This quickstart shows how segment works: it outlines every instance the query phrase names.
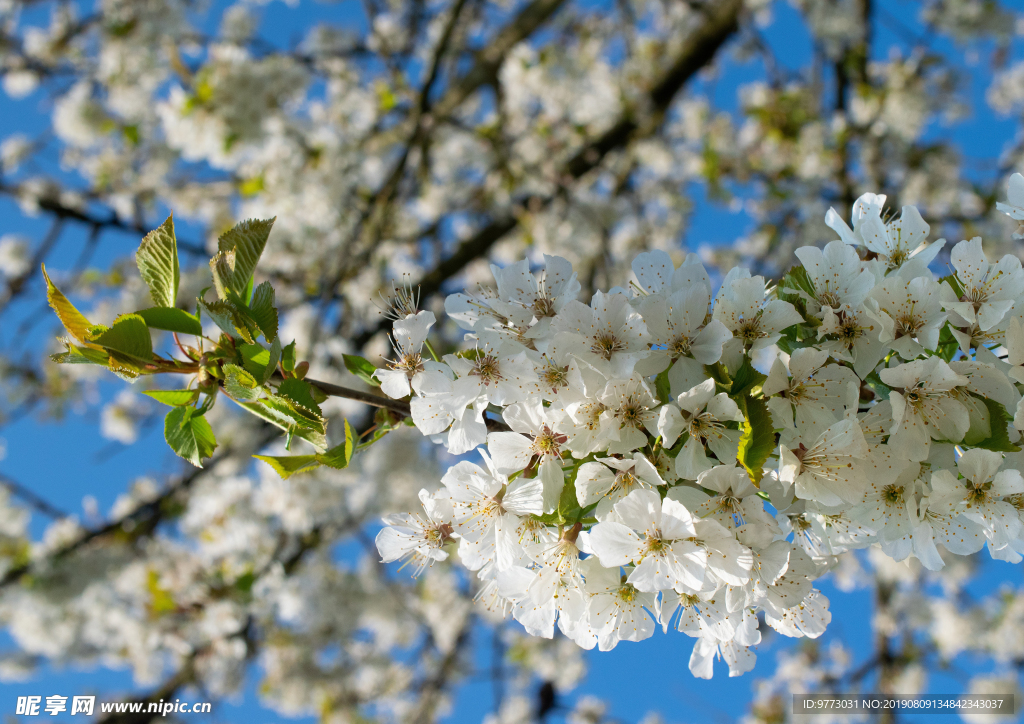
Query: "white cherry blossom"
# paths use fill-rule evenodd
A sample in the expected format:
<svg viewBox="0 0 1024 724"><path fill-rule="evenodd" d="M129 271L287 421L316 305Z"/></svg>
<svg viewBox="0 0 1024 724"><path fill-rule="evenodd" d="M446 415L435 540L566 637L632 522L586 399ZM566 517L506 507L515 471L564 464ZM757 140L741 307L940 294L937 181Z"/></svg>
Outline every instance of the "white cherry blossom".
<svg viewBox="0 0 1024 724"><path fill-rule="evenodd" d="M1007 190L1007 203L996 202L997 209L1015 220L1024 222L1024 177L1019 173L1013 173L1009 180ZM1013 235L1014 239L1024 239L1024 224L1021 224Z"/></svg>
<svg viewBox="0 0 1024 724"><path fill-rule="evenodd" d="M699 385L679 395L676 399L676 406L669 404L662 407L658 430L667 448L673 446L680 434L684 432L689 436L676 457L676 474L683 479L696 480L701 473L712 468L715 463L706 456L709 449L723 464L733 464L736 458L740 432L726 428L726 424L733 421L743 422L744 418L735 402L725 393L715 394L715 381L709 378Z"/></svg>
<svg viewBox="0 0 1024 724"><path fill-rule="evenodd" d="M956 271L956 278L963 293L959 300L944 303L946 310L954 312L970 325L977 324L981 331L988 331L998 324L1024 293L1024 270L1018 257L1007 254L994 264L989 263L984 254L981 237L975 237L968 241L962 241L955 245L950 254L950 262Z"/></svg>
<svg viewBox="0 0 1024 724"><path fill-rule="evenodd" d="M850 368L835 364L824 366L829 357L828 352L809 348L795 349L787 366L780 357L775 360L762 387L763 394L771 397L768 404L777 425L795 431L798 427L805 435L816 436L845 416L845 410L857 408L860 387L858 378Z"/></svg>
<svg viewBox="0 0 1024 724"><path fill-rule="evenodd" d="M377 534L375 542L383 562L406 560L415 563L414 575L420 575L426 567L436 561L446 560L449 554L441 548L454 532L451 524L454 514L450 499L445 495L432 495L421 489L419 496L424 512L424 516L408 513L390 514L384 518L385 527Z"/></svg>
<svg viewBox="0 0 1024 724"><path fill-rule="evenodd" d="M587 603L587 616L590 627L598 637L598 644L601 651L611 650L621 641L641 641L653 635L656 627L655 619L650 612L656 608L656 593L639 591L635 585L621 579L618 566L610 568L603 567L596 557L591 557L581 562L585 583L585 590L589 597Z"/></svg>
<svg viewBox="0 0 1024 724"><path fill-rule="evenodd" d="M942 310L942 286L929 277L919 276L909 280L896 276L890 276L873 289L867 301L868 314L880 324L879 338L882 343L899 353L904 360L912 360L926 350L934 350L938 344L941 327L948 317Z"/></svg>
<svg viewBox="0 0 1024 724"><path fill-rule="evenodd" d="M708 555L707 551L693 540L697 535L691 515L682 504L670 499L662 500L656 492L640 489L632 492L614 505L615 520L606 520L596 525L590 533L590 545L604 567L636 565L626 580L640 591L647 592L675 589L686 591L698 591L702 587Z"/></svg>
<svg viewBox="0 0 1024 724"><path fill-rule="evenodd" d="M635 452L631 458L599 457L596 461L582 464L577 471L575 485L578 503L581 507L586 508L595 504L594 516L599 520L606 518L615 504L637 489L645 489L654 490L666 484L656 468L643 453Z"/></svg>
<svg viewBox="0 0 1024 724"><path fill-rule="evenodd" d="M1024 527L1014 505L1004 498L1024 493L1024 479L1018 470L1000 470L1004 457L996 452L975 448L963 453L956 462L961 480L951 470L938 470L932 476L928 507L940 515L958 513L982 527L992 547L997 550L1006 547L1019 540L1024 533Z"/></svg>
<svg viewBox="0 0 1024 724"><path fill-rule="evenodd" d="M487 437L488 448L496 470L507 475L523 469L536 462L539 477L544 487L544 503L545 513L554 510L563 486L562 454L561 446L567 442L567 437L560 431L563 414L554 408L547 408L538 400L513 404L506 407L502 417L513 431L489 433Z"/></svg>
<svg viewBox="0 0 1024 724"><path fill-rule="evenodd" d="M608 294L599 292L594 295L590 307L575 300L569 301L552 321L552 330L556 332L569 332L579 336L582 342L576 354L581 359L610 374L628 377L637 361L647 356L649 352L647 330L642 318L631 306L628 298L622 293Z"/></svg>
<svg viewBox="0 0 1024 724"><path fill-rule="evenodd" d="M888 446L898 455L912 461L921 461L928 457L932 439L942 439L956 442L962 440L969 428L969 414L967 408L951 394L955 387L967 384L967 378L954 372L942 359L932 357L924 360L917 360L882 370L880 374L881 380L892 388L889 399L892 406L893 425Z"/></svg>
<svg viewBox="0 0 1024 724"><path fill-rule="evenodd" d="M436 321L433 312L421 311L415 314L396 321L393 327L393 339L397 359L389 363L387 369L378 369L373 375L381 382L381 391L393 398L401 398L410 395L412 390L410 383L415 376L427 369L421 353L430 328ZM436 370L441 366L435 364L432 368Z"/></svg>
<svg viewBox="0 0 1024 724"><path fill-rule="evenodd" d="M749 271L741 268L733 268L726 277L715 303L713 318L721 322L747 351L752 354L768 347L779 340L782 330L804 321L790 302L768 297L764 278L760 276L751 277Z"/></svg>
<svg viewBox="0 0 1024 724"><path fill-rule="evenodd" d="M845 419L831 426L819 435L809 447L801 443L795 450L783 445L780 449L779 479L794 485L798 497L831 506L858 502L865 491L867 484L863 462L870 457L870 452L857 420Z"/></svg>
<svg viewBox="0 0 1024 724"><path fill-rule="evenodd" d="M801 247L794 252L802 264L813 286L814 296L809 296L801 290L794 290L808 297L808 313L818 316L824 307L835 311L844 308L858 308L876 283L874 277L868 270L862 270L860 258L852 247L841 241L833 241L826 245L824 250L813 247Z"/></svg>

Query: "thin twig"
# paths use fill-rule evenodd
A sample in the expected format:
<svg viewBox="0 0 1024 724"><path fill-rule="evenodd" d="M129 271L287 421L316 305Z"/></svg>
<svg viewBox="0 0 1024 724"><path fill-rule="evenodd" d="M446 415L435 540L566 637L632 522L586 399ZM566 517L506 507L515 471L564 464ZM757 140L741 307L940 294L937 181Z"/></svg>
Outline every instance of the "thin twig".
<svg viewBox="0 0 1024 724"><path fill-rule="evenodd" d="M69 514L55 506L37 494L27 487L16 481L4 473L0 473L0 484L7 488L11 494L25 501L34 509L52 519L62 519L68 517Z"/></svg>

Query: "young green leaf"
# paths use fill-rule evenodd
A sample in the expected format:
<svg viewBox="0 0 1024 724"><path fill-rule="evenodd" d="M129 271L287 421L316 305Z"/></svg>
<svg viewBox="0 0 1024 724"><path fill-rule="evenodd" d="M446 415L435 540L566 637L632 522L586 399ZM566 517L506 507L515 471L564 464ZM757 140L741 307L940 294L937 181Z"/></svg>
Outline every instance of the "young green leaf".
<svg viewBox="0 0 1024 724"><path fill-rule="evenodd" d="M764 399L747 396L743 401L745 419L743 423L737 458L746 470L752 482L757 486L763 475L763 467L776 445L776 437L770 413Z"/></svg>
<svg viewBox="0 0 1024 724"><path fill-rule="evenodd" d="M164 432L167 443L176 454L197 467L202 467L201 460L210 457L218 445L211 427L204 417L195 414L195 408L185 407L174 407L165 418Z"/></svg>
<svg viewBox="0 0 1024 724"><path fill-rule="evenodd" d="M318 452L324 452L328 448L322 419L318 426L315 420L311 420L295 411L283 398L266 398L255 402L239 402L242 407L251 413L273 424L289 434L305 440L314 446Z"/></svg>
<svg viewBox="0 0 1024 724"><path fill-rule="evenodd" d="M279 323L277 311L275 307L275 293L269 282L263 282L254 289L249 306L249 311L252 318L263 333L268 342L272 342L277 336Z"/></svg>
<svg viewBox="0 0 1024 724"><path fill-rule="evenodd" d="M322 417L323 413L313 396L310 383L294 378L287 378L281 382L278 388L278 394L287 398Z"/></svg>
<svg viewBox="0 0 1024 724"><path fill-rule="evenodd" d="M217 252L209 262L211 273L218 296L222 300L227 300L233 294L239 294L235 289L235 255L233 251Z"/></svg>
<svg viewBox="0 0 1024 724"><path fill-rule="evenodd" d="M90 341L90 331L94 325L78 311L76 307L57 289L46 272L45 265L42 265L42 273L47 285L47 301L58 317L69 334L81 344L88 348L99 349L99 346Z"/></svg>
<svg viewBox="0 0 1024 724"><path fill-rule="evenodd" d="M149 288L151 297L157 307L173 308L175 306L180 277L179 263L173 221L173 216L169 216L162 225L144 237L136 254L136 260L141 276Z"/></svg>
<svg viewBox="0 0 1024 724"><path fill-rule="evenodd" d="M224 364L223 369L225 376L224 388L228 395L237 401L250 401L258 399L262 393L260 386L255 377L244 369L234 364Z"/></svg>
<svg viewBox="0 0 1024 724"><path fill-rule="evenodd" d="M248 305L252 299L253 291L254 277L250 276L247 282L246 287L241 296L241 298L244 304Z"/></svg>
<svg viewBox="0 0 1024 724"><path fill-rule="evenodd" d="M295 351L296 343L294 340L287 345L282 349L281 365L284 371L291 374L294 371L296 362L296 356Z"/></svg>
<svg viewBox="0 0 1024 724"><path fill-rule="evenodd" d="M258 455L253 455L253 457L270 465L279 475L284 480L294 475L314 470L320 466L317 455L272 456Z"/></svg>
<svg viewBox="0 0 1024 724"><path fill-rule="evenodd" d="M348 371L370 385L379 386L379 381L371 375L377 370L370 362L360 356L343 354L343 361Z"/></svg>
<svg viewBox="0 0 1024 724"><path fill-rule="evenodd" d="M64 341L66 352L51 355L50 359L55 362L63 364L95 364L107 367L109 363L109 356L103 349L88 347L79 347L70 343L66 338Z"/></svg>
<svg viewBox="0 0 1024 724"><path fill-rule="evenodd" d="M668 370L665 370L658 374L655 380L656 395L658 400L663 403L669 402L671 398L671 384L669 378Z"/></svg>
<svg viewBox="0 0 1024 724"><path fill-rule="evenodd" d="M250 278L252 277L266 244L275 219L267 220L247 220L240 223L219 237L218 242L219 251L223 253L233 252L230 280L226 280L231 289L240 295L244 294Z"/></svg>
<svg viewBox="0 0 1024 724"><path fill-rule="evenodd" d="M734 398L746 396L752 389L763 384L767 377L752 367L749 358L744 357L743 361L732 380L731 387L729 392L730 396Z"/></svg>
<svg viewBox="0 0 1024 724"><path fill-rule="evenodd" d="M265 384L273 375L279 361L281 349L279 338L275 339L269 350L258 343L240 345L239 349L242 356L243 366L260 384Z"/></svg>
<svg viewBox="0 0 1024 724"><path fill-rule="evenodd" d="M175 407L179 407L192 405L199 397L199 390L145 390L144 394L163 404Z"/></svg>
<svg viewBox="0 0 1024 724"><path fill-rule="evenodd" d="M181 309L170 307L155 307L135 312L138 316L142 317L146 324L150 328L198 336L202 334L202 326L200 320L193 315Z"/></svg>
<svg viewBox="0 0 1024 724"><path fill-rule="evenodd" d="M197 300L198 309L210 317L219 328L235 340L245 339L249 343L253 341L248 333L244 334L245 326L239 319L234 306L222 300L207 302L200 296Z"/></svg>
<svg viewBox="0 0 1024 724"><path fill-rule="evenodd" d="M260 402L269 407L273 407L286 412L296 423L302 427L316 430L322 434L326 433L326 420L315 411L287 397L275 395L269 395Z"/></svg>
<svg viewBox="0 0 1024 724"><path fill-rule="evenodd" d="M108 357L107 368L116 375L127 382L133 382L140 377L142 373L142 369L128 358L112 352Z"/></svg>
<svg viewBox="0 0 1024 724"><path fill-rule="evenodd" d="M959 343L952 333L952 328L948 322L943 324L940 332L939 341L936 350L937 355L948 363L954 358L959 350Z"/></svg>
<svg viewBox="0 0 1024 724"><path fill-rule="evenodd" d="M133 359L148 363L153 360L152 342L149 330L143 318L136 314L125 314L115 318L113 326L109 328L99 328L103 330L91 337L91 342L110 351L115 352Z"/></svg>
<svg viewBox="0 0 1024 724"><path fill-rule="evenodd" d="M1021 447L1011 442L1008 433L1008 427L1014 417L1008 413L1002 404L991 399L985 398L975 398L986 405L988 416L988 421L992 436L974 443L976 447L999 452L1020 452Z"/></svg>
<svg viewBox="0 0 1024 724"><path fill-rule="evenodd" d="M557 511L562 520L568 522L574 522L580 515L581 511L575 486L575 475L567 475L564 482L559 501Z"/></svg>
<svg viewBox="0 0 1024 724"><path fill-rule="evenodd" d="M345 429L345 441L336 446L329 449L324 453L316 455L316 459L322 464L335 469L345 469L351 461L354 451L356 442L353 431L347 419L344 421Z"/></svg>

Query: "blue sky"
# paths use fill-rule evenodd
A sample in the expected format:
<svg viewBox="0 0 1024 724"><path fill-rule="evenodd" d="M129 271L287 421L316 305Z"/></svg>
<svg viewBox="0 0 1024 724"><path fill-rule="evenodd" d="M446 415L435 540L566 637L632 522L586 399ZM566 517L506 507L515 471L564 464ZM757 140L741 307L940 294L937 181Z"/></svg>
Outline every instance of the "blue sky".
<svg viewBox="0 0 1024 724"><path fill-rule="evenodd" d="M61 508L82 515L83 496L96 497L101 511L106 511L131 480L148 472L159 479L180 465L164 444L159 426L145 432L134 446L111 443L99 435L99 404L93 404L56 422L26 417L0 430L7 449L0 471L29 486ZM659 710L669 722L727 722L744 714L756 676L770 675L773 652L793 643L773 635L758 651L762 662L753 674L731 680L720 664L711 683L692 679L687 668L692 641L681 634L658 635L642 644L622 644L612 652L587 654L590 675L572 696L589 693L609 700L613 714L625 722L636 722L646 710ZM952 128L936 124L927 131L931 139L953 139L979 177L991 178L995 160L1016 131L1014 121L993 117L983 102L987 73L985 48L980 48L982 63L959 65L969 81L975 114ZM13 715L16 696L59 694L69 696L97 691L135 690L128 672L45 668L30 682L0 684L0 715ZM328 4L302 3L296 10L274 1L263 10L263 31L273 42L289 46L314 19L348 24L357 30L365 25L356 0ZM868 653L870 597L869 592L840 593L826 581L821 587L831 600L834 622L824 641L838 637L862 660ZM762 33L787 69L801 68L811 52L811 41L798 15L787 4L777 4L774 23ZM698 210L685 242L688 247L726 242L749 229L749 218L704 200L698 188ZM48 110L41 92L17 102L0 95L0 138L15 132L35 133L47 123ZM876 26L876 55L886 56L892 46L907 48L900 24L920 30L913 2L886 3L890 17ZM459 691L450 722L477 722L493 705L491 682L483 678L466 683ZM720 108L734 111L736 86L762 77L760 65L731 63L714 85L714 103ZM259 707L252 681L237 701L224 703L214 715L219 721L278 721L281 717ZM19 233L39 240L49 226L46 219L26 219L8 199L0 199L0 234ZM0 343L7 349L17 343L30 352L56 331L54 321L45 316L20 343L14 324L0 330ZM133 234L107 234L91 264L99 268L133 250L138 240ZM85 242L83 230L70 226L52 260L53 269L69 269ZM989 561L977 585L978 594L1005 581L1020 584L1020 568ZM961 690L962 671L974 671L979 665L971 661L956 662L960 668L932 681L930 692L946 694ZM18 318L34 317L40 311L41 289L37 279L30 302L19 302L14 311ZM479 630L475 652L482 669L490 666L490 633ZM946 40L935 40L932 51L963 59L965 51ZM124 386L112 381L101 386L101 399L108 399ZM46 522L35 518L32 529L38 533ZM38 13L27 22L46 22ZM11 645L5 634L0 634L0 642Z"/></svg>

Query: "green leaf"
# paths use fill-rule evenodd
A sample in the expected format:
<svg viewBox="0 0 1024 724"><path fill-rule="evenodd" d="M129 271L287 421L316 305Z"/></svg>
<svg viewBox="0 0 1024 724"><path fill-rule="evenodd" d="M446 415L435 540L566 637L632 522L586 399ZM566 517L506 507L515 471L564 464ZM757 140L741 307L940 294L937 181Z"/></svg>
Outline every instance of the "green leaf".
<svg viewBox="0 0 1024 724"><path fill-rule="evenodd" d="M737 459L747 471L753 484L758 485L763 475L763 466L776 447L776 437L771 417L764 399L747 396L740 407L744 410L745 419L742 425L742 433L739 443Z"/></svg>
<svg viewBox="0 0 1024 724"><path fill-rule="evenodd" d="M194 408L186 407L174 407L165 418L164 432L167 443L176 454L198 467L202 467L201 460L212 455L217 445L212 429L204 417L195 414Z"/></svg>
<svg viewBox="0 0 1024 724"><path fill-rule="evenodd" d="M90 341L90 331L94 325L83 315L76 308L55 286L46 272L45 265L41 265L43 275L47 285L47 301L58 317L69 334L80 343L89 348L100 349Z"/></svg>
<svg viewBox="0 0 1024 724"><path fill-rule="evenodd" d="M199 336L202 334L202 326L200 320L195 316L183 310L172 307L154 307L136 312L138 316L142 317L146 324L150 328L163 330Z"/></svg>
<svg viewBox="0 0 1024 724"><path fill-rule="evenodd" d="M253 402L238 403L246 410L278 427L287 433L306 440L316 448L318 452L326 451L327 445L323 422L308 418L294 409L283 398L268 398Z"/></svg>
<svg viewBox="0 0 1024 724"><path fill-rule="evenodd" d="M262 390L255 377L241 367L233 364L224 364L223 369L225 376L224 388L228 395L238 401L252 401L258 399L262 394Z"/></svg>
<svg viewBox="0 0 1024 724"><path fill-rule="evenodd" d="M308 410L314 412L319 416L324 416L318 404L314 399L310 383L294 378L284 379L278 387L278 394L289 399Z"/></svg>
<svg viewBox="0 0 1024 724"><path fill-rule="evenodd" d="M658 374L655 380L656 396L661 403L667 403L671 398L670 384L668 370L665 370Z"/></svg>
<svg viewBox="0 0 1024 724"><path fill-rule="evenodd" d="M142 370L128 358L117 353L111 353L106 364L109 370L122 379L129 382L133 382L141 376Z"/></svg>
<svg viewBox="0 0 1024 724"><path fill-rule="evenodd" d="M872 371L864 380L864 384L875 394L878 399L883 400L888 400L891 390L881 379L876 370Z"/></svg>
<svg viewBox="0 0 1024 724"><path fill-rule="evenodd" d="M257 575L253 570L247 571L236 579L233 585L236 591L245 594L249 594L251 591L253 586L257 579Z"/></svg>
<svg viewBox="0 0 1024 724"><path fill-rule="evenodd" d="M1001 403L987 398L975 398L985 404L988 410L991 433L991 437L976 443L975 447L981 448L998 452L1020 452L1021 447L1009 441L1008 426L1013 421L1013 416L1009 414Z"/></svg>
<svg viewBox="0 0 1024 724"><path fill-rule="evenodd" d="M175 407L179 407L192 405L199 397L199 390L147 390L142 393L148 396L163 404Z"/></svg>
<svg viewBox="0 0 1024 724"><path fill-rule="evenodd" d="M51 361L63 364L95 364L107 367L109 363L109 355L104 351L100 349L91 347L79 347L72 344L66 338L64 341L66 352L62 353L54 354L50 356Z"/></svg>
<svg viewBox="0 0 1024 724"><path fill-rule="evenodd" d="M219 252L225 255L226 260L230 252L231 260L230 264L231 272L230 279L226 280L231 289L240 295L244 294L250 278L252 277L266 244L275 219L267 220L247 220L240 223L219 237L218 242Z"/></svg>
<svg viewBox="0 0 1024 724"><path fill-rule="evenodd" d="M356 442L353 431L347 419L344 421L345 429L345 441L338 445L329 449L324 453L316 455L316 459L322 464L335 469L345 469L351 461L354 451Z"/></svg>
<svg viewBox="0 0 1024 724"><path fill-rule="evenodd" d="M169 216L162 225L144 237L136 254L136 260L141 276L149 288L151 297L157 307L174 308L180 280L179 263L173 221L173 216Z"/></svg>
<svg viewBox="0 0 1024 724"><path fill-rule="evenodd" d="M269 395L260 401L267 406L276 408L287 413L296 423L303 427L318 431L321 435L326 433L326 421L320 414L289 398L275 395ZM323 446L326 448L326 438Z"/></svg>
<svg viewBox="0 0 1024 724"><path fill-rule="evenodd" d="M235 340L245 339L249 343L253 341L244 324L240 319L236 309L232 304L223 300L207 302L201 296L197 300L198 309L210 317L219 328Z"/></svg>
<svg viewBox="0 0 1024 724"><path fill-rule="evenodd" d="M575 483L579 468L584 461L576 459L571 469L565 471L563 488L560 495L558 506L556 510L560 523L575 523L583 518L584 512L579 503Z"/></svg>
<svg viewBox="0 0 1024 724"><path fill-rule="evenodd" d="M252 318L263 333L268 342L272 342L278 334L278 313L275 307L275 293L269 282L263 282L254 289L252 296L252 300L249 305L249 310Z"/></svg>
<svg viewBox="0 0 1024 724"><path fill-rule="evenodd" d="M710 377L715 380L717 389L727 391L731 389L732 381L728 374L728 370L722 362L718 362L713 365L705 365L704 368L706 374Z"/></svg>
<svg viewBox="0 0 1024 724"><path fill-rule="evenodd" d="M295 353L296 343L294 340L287 345L282 349L281 365L285 372L292 373L295 368L296 355Z"/></svg>
<svg viewBox="0 0 1024 724"><path fill-rule="evenodd" d="M143 318L136 314L125 314L115 318L113 326L109 328L98 328L101 330L92 337L90 341L103 348L126 356L130 358L148 363L153 360L152 342L149 330Z"/></svg>
<svg viewBox="0 0 1024 724"><path fill-rule="evenodd" d="M574 482L574 477L567 476L561 492L558 507L558 511L564 521L568 521L572 520L573 514L579 512L580 508Z"/></svg>
<svg viewBox="0 0 1024 724"><path fill-rule="evenodd" d="M272 377L280 359L280 340L276 338L269 350L258 343L250 344L242 344L239 349L243 360L243 367L261 384L265 384Z"/></svg>
<svg viewBox="0 0 1024 724"><path fill-rule="evenodd" d="M729 394L732 398L744 397L748 395L754 388L762 385L767 378L751 366L749 358L744 357L743 362L733 378Z"/></svg>
<svg viewBox="0 0 1024 724"><path fill-rule="evenodd" d="M805 299L798 292L802 292L813 298L816 293L815 287L806 270L801 264L790 268L778 285L779 293L779 298L787 297L786 301L792 301L791 297L795 296L801 300ZM794 296L793 292L797 292Z"/></svg>
<svg viewBox="0 0 1024 724"><path fill-rule="evenodd" d="M959 299L965 295L965 290L955 274L951 274L938 280L941 285L944 282L949 284L955 295Z"/></svg>
<svg viewBox="0 0 1024 724"><path fill-rule="evenodd" d="M247 282L246 288L243 292L242 297L243 302L248 305L252 299L253 291L254 277L250 276Z"/></svg>
<svg viewBox="0 0 1024 724"><path fill-rule="evenodd" d="M940 333L939 341L936 350L937 355L948 363L954 358L959 350L959 343L953 335L949 322L943 324Z"/></svg>
<svg viewBox="0 0 1024 724"><path fill-rule="evenodd" d="M209 262L211 273L218 296L222 300L226 300L233 290L234 272L234 252L218 252Z"/></svg>
<svg viewBox="0 0 1024 724"><path fill-rule="evenodd" d="M379 386L380 383L372 376L376 369L372 364L362 357L355 355L347 355L343 354L343 360L347 370L365 382L373 386Z"/></svg>
<svg viewBox="0 0 1024 724"><path fill-rule="evenodd" d="M319 467L318 455L271 456L257 455L252 456L257 459L267 463L277 472L282 479L287 479L294 475L312 471Z"/></svg>

